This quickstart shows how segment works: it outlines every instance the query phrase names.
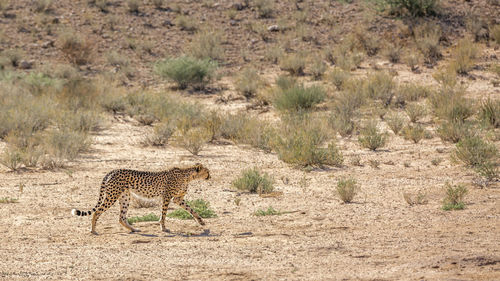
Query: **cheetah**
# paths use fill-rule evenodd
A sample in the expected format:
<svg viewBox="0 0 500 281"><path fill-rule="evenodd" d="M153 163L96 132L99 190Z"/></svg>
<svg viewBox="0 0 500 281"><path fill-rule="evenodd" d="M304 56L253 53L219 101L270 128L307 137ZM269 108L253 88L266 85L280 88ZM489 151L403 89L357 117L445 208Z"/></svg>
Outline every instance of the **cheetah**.
<svg viewBox="0 0 500 281"><path fill-rule="evenodd" d="M130 200L130 193L149 198L161 196L163 200L160 222L161 230L165 232L169 232L165 227L165 216L171 199L173 198L173 202L185 209L195 218L200 225L206 225L200 216L187 205L184 200L184 196L187 191L188 183L193 180L201 179L210 180L210 174L209 170L199 163L191 167L185 168L173 168L169 170L158 172L150 172L125 169L119 169L109 172L103 179L97 204L92 210L86 211L81 211L76 209L72 209L71 214L77 216L88 216L93 214L91 226L91 233L97 235L96 228L96 223L100 215L110 208L118 199L120 203L120 210L119 223L132 232L138 232L139 230L132 227L127 220L127 213Z"/></svg>

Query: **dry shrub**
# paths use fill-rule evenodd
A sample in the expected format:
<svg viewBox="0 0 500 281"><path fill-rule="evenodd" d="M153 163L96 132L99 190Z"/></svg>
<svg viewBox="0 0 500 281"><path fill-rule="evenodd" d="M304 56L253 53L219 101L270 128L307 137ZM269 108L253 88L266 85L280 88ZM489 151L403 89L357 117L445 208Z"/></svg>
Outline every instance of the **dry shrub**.
<svg viewBox="0 0 500 281"><path fill-rule="evenodd" d="M442 56L439 44L442 32L440 27L436 24L428 22L415 27L414 32L414 36L416 45L419 50L423 55L426 63L432 65L434 65Z"/></svg>
<svg viewBox="0 0 500 281"><path fill-rule="evenodd" d="M345 203L349 203L352 202L352 201L359 190L356 180L352 178L348 178L346 179L340 179L337 184L336 190L337 194L341 200Z"/></svg>
<svg viewBox="0 0 500 281"><path fill-rule="evenodd" d="M465 204L463 200L468 191L466 187L462 185L456 185L452 186L451 184L447 183L446 184L446 195L444 199L443 200L443 210L460 210L465 208Z"/></svg>
<svg viewBox="0 0 500 281"><path fill-rule="evenodd" d="M496 43L496 44L500 45L500 24L496 24L498 25L494 25L490 30L490 36Z"/></svg>
<svg viewBox="0 0 500 281"><path fill-rule="evenodd" d="M43 167L48 169L64 167L66 160L74 160L78 155L87 150L90 146L90 138L88 133L84 132L61 130L52 130L44 134L43 143L44 150L47 154L47 157L43 159Z"/></svg>
<svg viewBox="0 0 500 281"><path fill-rule="evenodd" d="M358 138L358 140L362 147L367 148L374 151L378 148L385 146L387 139L387 133L380 133L377 127L377 122L373 120L370 121L368 121L362 129Z"/></svg>
<svg viewBox="0 0 500 281"><path fill-rule="evenodd" d="M192 32L196 31L198 29L198 25L196 21L194 19L184 15L178 15L175 20L175 24L180 27L180 29L185 31Z"/></svg>
<svg viewBox="0 0 500 281"><path fill-rule="evenodd" d="M272 126L254 117L250 117L243 113L225 115L223 119L220 133L222 137L240 143L248 144L252 146L263 150L267 152L271 151L271 140L275 133Z"/></svg>
<svg viewBox="0 0 500 281"><path fill-rule="evenodd" d="M60 45L61 50L69 60L72 63L79 65L83 65L87 64L92 60L92 56L94 43L89 40L82 37L77 33L73 31L67 31L62 33L59 37Z"/></svg>
<svg viewBox="0 0 500 281"><path fill-rule="evenodd" d="M457 45L453 51L453 59L454 59L451 63L450 67L455 71L460 74L467 74L471 70L474 65L474 62L477 57L479 50L478 46L469 38L464 38L459 41Z"/></svg>
<svg viewBox="0 0 500 281"><path fill-rule="evenodd" d="M253 5L256 9L259 16L259 17L264 18L268 18L272 17L275 8L274 5L274 1L268 0L255 0L253 3Z"/></svg>
<svg viewBox="0 0 500 281"><path fill-rule="evenodd" d="M314 80L320 80L323 76L327 68L326 64L322 59L320 56L315 56L312 61L311 66L310 64L309 68Z"/></svg>
<svg viewBox="0 0 500 281"><path fill-rule="evenodd" d="M386 121L387 124L394 133L396 135L400 134L399 133L403 128L406 122L405 118L400 115L396 113L394 113L387 118Z"/></svg>
<svg viewBox="0 0 500 281"><path fill-rule="evenodd" d="M224 56L224 50L221 44L221 39L222 35L221 31L209 30L204 29L196 33L188 47L190 55L196 58L201 59L221 60Z"/></svg>
<svg viewBox="0 0 500 281"><path fill-rule="evenodd" d="M330 81L334 84L337 89L338 90L342 90L345 82L346 81L350 78L350 73L343 70L339 68L335 68L329 73L328 77Z"/></svg>
<svg viewBox="0 0 500 281"><path fill-rule="evenodd" d="M398 90L398 93L396 99L396 103L403 106L408 102L414 101L418 101L423 98L426 98L432 94L432 89L431 89L427 86L420 85L413 83L407 83L409 84L404 84L399 86L397 92Z"/></svg>
<svg viewBox="0 0 500 281"><path fill-rule="evenodd" d="M383 105L387 107L391 103L394 93L395 84L391 75L385 72L376 72L369 75L364 85L364 90L367 96L373 99L376 99L381 101Z"/></svg>
<svg viewBox="0 0 500 281"><path fill-rule="evenodd" d="M459 142L461 139L472 136L472 127L469 122L455 121L443 121L437 129L437 133L441 140L450 142L455 143Z"/></svg>
<svg viewBox="0 0 500 281"><path fill-rule="evenodd" d="M396 44L388 43L384 51L384 56L392 63L396 63L400 62L403 49L399 44Z"/></svg>
<svg viewBox="0 0 500 281"><path fill-rule="evenodd" d="M414 123L425 117L425 116L427 112L426 108L423 104L413 103L406 106L405 111L410 119L410 121Z"/></svg>
<svg viewBox="0 0 500 281"><path fill-rule="evenodd" d="M235 84L236 90L240 93L247 98L251 98L255 96L257 92L264 84L264 82L255 69L251 68L244 68L241 72L236 79Z"/></svg>
<svg viewBox="0 0 500 281"><path fill-rule="evenodd" d="M174 123L172 122L166 121L162 121L155 125L152 135L146 136L146 137L143 143L146 145L157 146L162 146L166 145L171 137L174 133L176 128Z"/></svg>
<svg viewBox="0 0 500 281"><path fill-rule="evenodd" d="M357 25L354 31L354 34L357 40L357 42L366 53L369 56L373 56L377 54L380 48L381 43L379 42L381 41L379 37L375 34L370 33L367 29L367 28L360 25Z"/></svg>
<svg viewBox="0 0 500 281"><path fill-rule="evenodd" d="M472 136L461 139L456 145L456 147L452 154L452 158L463 163L469 167L476 168L489 163L495 163L498 159L498 151L495 144L489 143L477 136Z"/></svg>
<svg viewBox="0 0 500 281"><path fill-rule="evenodd" d="M204 148L206 144L210 139L210 134L205 128L201 127L193 127L187 130L179 130L179 135L177 138L177 142L180 146L184 148L190 152L194 155L198 155L200 151Z"/></svg>
<svg viewBox="0 0 500 281"><path fill-rule="evenodd" d="M15 171L21 167L22 161L22 154L18 148L12 147L7 147L4 151L0 156L0 164L1 164L13 171Z"/></svg>
<svg viewBox="0 0 500 281"><path fill-rule="evenodd" d="M417 125L408 125L408 126L404 128L403 133L404 138L410 140L412 140L415 144L417 143L424 138L425 134L425 130L424 127L419 124L415 124Z"/></svg>
<svg viewBox="0 0 500 281"><path fill-rule="evenodd" d="M499 128L500 126L500 100L494 101L490 99L487 99L482 102L480 106L479 115L480 113L480 119L489 126L493 127L494 128Z"/></svg>
<svg viewBox="0 0 500 281"><path fill-rule="evenodd" d="M427 194L420 191L419 191L415 194L407 192L404 192L403 195L404 200L411 206L418 205L426 204L428 202L427 198Z"/></svg>
<svg viewBox="0 0 500 281"><path fill-rule="evenodd" d="M304 56L303 55L294 53L295 54L289 54L284 56L280 58L279 65L281 69L286 71L290 73L292 75L299 76L304 75L304 71L306 64L306 60Z"/></svg>

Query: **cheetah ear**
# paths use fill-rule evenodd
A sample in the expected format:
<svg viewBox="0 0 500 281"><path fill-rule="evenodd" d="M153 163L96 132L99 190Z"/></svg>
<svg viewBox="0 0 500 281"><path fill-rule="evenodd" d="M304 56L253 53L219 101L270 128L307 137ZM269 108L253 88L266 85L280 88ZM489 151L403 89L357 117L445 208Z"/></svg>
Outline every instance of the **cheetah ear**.
<svg viewBox="0 0 500 281"><path fill-rule="evenodd" d="M196 172L200 172L202 167L202 164L198 163L197 162L195 166L196 168Z"/></svg>

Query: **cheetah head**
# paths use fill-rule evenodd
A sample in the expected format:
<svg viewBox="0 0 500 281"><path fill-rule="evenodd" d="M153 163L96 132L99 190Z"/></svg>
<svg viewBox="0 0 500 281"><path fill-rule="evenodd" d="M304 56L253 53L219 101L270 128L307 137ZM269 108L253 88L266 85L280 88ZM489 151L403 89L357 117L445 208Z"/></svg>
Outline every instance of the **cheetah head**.
<svg viewBox="0 0 500 281"><path fill-rule="evenodd" d="M210 173L208 169L201 164L199 163L197 163L194 167L195 172L194 177L196 179L203 179L207 180L210 179Z"/></svg>

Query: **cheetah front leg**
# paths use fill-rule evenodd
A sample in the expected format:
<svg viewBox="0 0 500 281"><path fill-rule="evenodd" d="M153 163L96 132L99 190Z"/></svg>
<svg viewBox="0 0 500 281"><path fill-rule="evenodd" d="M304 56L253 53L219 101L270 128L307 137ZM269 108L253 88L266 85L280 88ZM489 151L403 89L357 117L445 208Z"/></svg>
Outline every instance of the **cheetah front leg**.
<svg viewBox="0 0 500 281"><path fill-rule="evenodd" d="M164 232L169 232L169 231L165 226L165 219L168 207L172 196L168 195L167 195L163 197L162 211L160 221L161 230Z"/></svg>
<svg viewBox="0 0 500 281"><path fill-rule="evenodd" d="M205 225L205 223L199 215L190 207L186 204L182 197L176 197L173 199L174 203L175 203L183 208L187 211L197 220L200 225Z"/></svg>
<svg viewBox="0 0 500 281"><path fill-rule="evenodd" d="M130 192L129 190L125 190L122 194L119 199L120 207L120 215L119 222L126 228L132 232L140 232L140 230L132 227L128 222L127 217L127 213L130 201Z"/></svg>

